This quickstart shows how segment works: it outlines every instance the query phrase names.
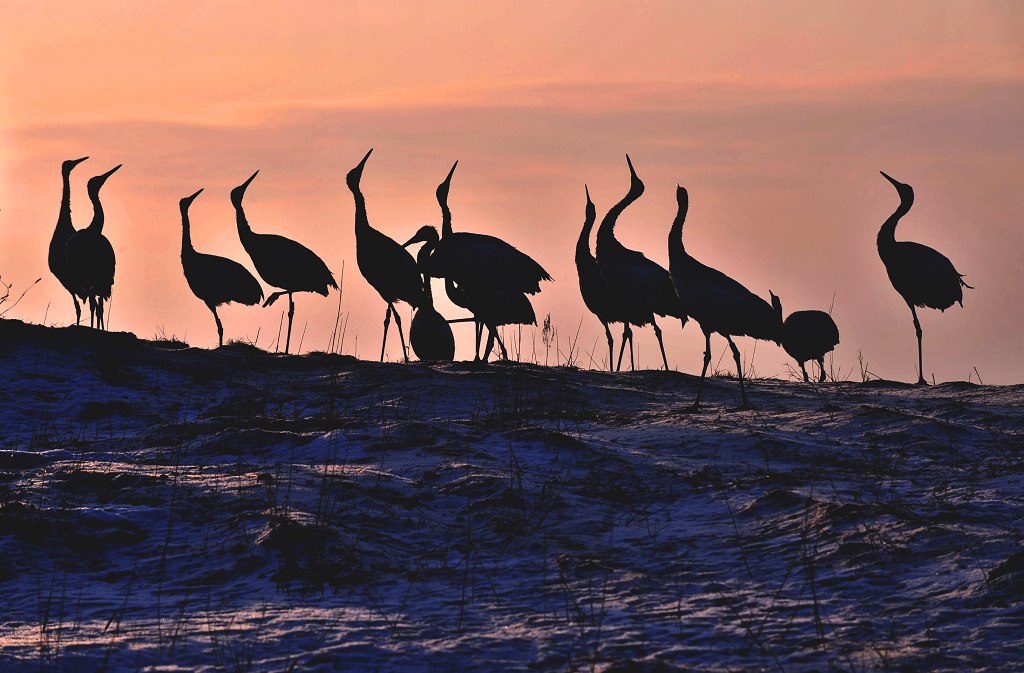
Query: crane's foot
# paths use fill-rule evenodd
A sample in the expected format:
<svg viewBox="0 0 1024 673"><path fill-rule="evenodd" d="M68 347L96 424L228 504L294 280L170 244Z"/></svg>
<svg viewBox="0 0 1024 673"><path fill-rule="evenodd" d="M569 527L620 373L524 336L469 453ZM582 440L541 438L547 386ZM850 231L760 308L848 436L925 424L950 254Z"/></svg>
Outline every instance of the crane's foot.
<svg viewBox="0 0 1024 673"><path fill-rule="evenodd" d="M921 385L926 386L930 384L922 377L919 377L919 380L917 381L917 385Z"/></svg>
<svg viewBox="0 0 1024 673"><path fill-rule="evenodd" d="M696 403L695 403L683 408L679 413L686 414L695 414L700 412L700 406Z"/></svg>

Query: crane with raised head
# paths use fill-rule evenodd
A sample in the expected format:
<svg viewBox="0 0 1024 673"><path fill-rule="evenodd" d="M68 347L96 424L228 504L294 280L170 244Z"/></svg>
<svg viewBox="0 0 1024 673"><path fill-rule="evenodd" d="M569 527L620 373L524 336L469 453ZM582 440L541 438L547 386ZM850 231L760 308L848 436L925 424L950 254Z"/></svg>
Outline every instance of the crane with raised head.
<svg viewBox="0 0 1024 673"><path fill-rule="evenodd" d="M114 251L109 241L102 232L105 221L104 213L99 197L99 191L108 178L122 166L120 164L107 172L91 178L87 184L88 195L93 205L94 213L93 218L88 227L77 231L69 238L65 246L68 271L75 294L89 301L90 311L90 325L102 330L106 328L104 313L104 301L110 299L114 278L116 261Z"/></svg>
<svg viewBox="0 0 1024 673"><path fill-rule="evenodd" d="M63 187L60 209L56 226L49 245L48 256L48 266L51 271L65 289L70 293L74 303L76 315L76 325L81 323L81 305L68 270L66 247L67 242L76 232L72 222L70 202L70 174L72 169L89 157L64 161L61 168Z"/></svg>
<svg viewBox="0 0 1024 673"><path fill-rule="evenodd" d="M627 325L643 326L652 324L659 344L665 369L669 369L665 352L661 329L656 322L655 315L677 317L684 326L688 318L680 306L668 271L639 252L626 248L615 237L616 220L626 207L638 199L644 193L644 184L636 174L628 154L626 157L631 176L631 184L626 196L608 211L602 221L597 234L596 257L601 273L612 293L613 301L624 308ZM628 337L632 359L632 334L630 330L623 338L623 347ZM622 352L620 348L619 367L621 368Z"/></svg>
<svg viewBox="0 0 1024 673"><path fill-rule="evenodd" d="M402 347L404 360L408 362L408 354L399 313L395 306L397 301L405 301L415 308L420 307L424 300L424 287L416 261L408 251L391 238L370 226L368 219L364 197L360 188L360 181L365 164L373 150L371 148L357 166L347 173L346 182L353 195L355 203L355 229L357 264L362 275L387 304L380 360L384 359L387 332L393 314Z"/></svg>
<svg viewBox="0 0 1024 673"><path fill-rule="evenodd" d="M910 185L899 182L882 171L883 176L895 187L900 198L900 206L882 225L877 236L878 252L893 286L911 309L918 345L918 384L928 384L923 375L922 330L915 307L927 307L943 311L958 302L962 308L963 288L974 289L963 281L963 274L958 273L950 260L934 249L916 242L895 240L895 229L900 219L910 211L914 201L914 191Z"/></svg>
<svg viewBox="0 0 1024 673"><path fill-rule="evenodd" d="M725 274L698 261L686 251L683 241L683 226L688 210L688 194L684 188L677 185L677 215L670 231L668 241L671 277L681 306L688 316L697 322L704 334L706 343L701 376L691 410L699 410L701 393L711 357L711 334L716 333L725 337L731 349L737 369L741 395L741 410L750 407L743 384L743 367L738 349L733 341L732 336L745 336L781 343L782 322L771 305Z"/></svg>
<svg viewBox="0 0 1024 673"><path fill-rule="evenodd" d="M286 237L274 234L262 234L253 232L242 207L242 200L248 186L258 174L258 170L242 184L232 190L230 197L236 213L236 224L240 240L260 276L268 285L283 289L270 295L264 303L263 307L271 306L280 296L287 294L289 302L288 325L285 353L289 353L294 310L293 292L314 292L327 297L330 288L339 289L332 274L322 259L305 246Z"/></svg>
<svg viewBox="0 0 1024 673"><path fill-rule="evenodd" d="M605 330L609 351L609 370L615 372L614 342L609 325L621 321L624 325L622 340L623 349L627 340L631 342L632 336L626 308L615 302L616 298L601 272L597 261L590 249L590 238L596 218L596 208L589 195L589 189L585 186L587 202L585 210L585 220L576 245L575 260L578 273L580 292L586 306L601 322ZM621 366L621 351L619 363Z"/></svg>
<svg viewBox="0 0 1024 673"><path fill-rule="evenodd" d="M197 252L192 245L190 228L189 209L192 202L205 190L201 189L190 196L181 199L179 203L182 225L181 263L187 283L195 296L204 302L213 314L218 330L218 345L222 347L224 331L222 323L216 308L225 303L235 302L250 306L258 304L264 297L262 288L258 281L245 267L231 259L219 256Z"/></svg>

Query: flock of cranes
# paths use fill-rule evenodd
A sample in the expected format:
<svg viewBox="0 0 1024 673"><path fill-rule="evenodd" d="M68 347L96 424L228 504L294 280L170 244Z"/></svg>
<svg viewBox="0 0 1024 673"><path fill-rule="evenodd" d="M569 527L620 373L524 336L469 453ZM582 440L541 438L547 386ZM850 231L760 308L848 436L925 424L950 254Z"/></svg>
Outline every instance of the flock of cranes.
<svg viewBox="0 0 1024 673"><path fill-rule="evenodd" d="M668 234L669 270L621 244L615 237L615 224L622 212L642 195L645 188L627 155L630 183L627 194L604 215L596 235L596 256L590 246L597 210L586 187L585 219L574 251L580 289L586 307L602 322L608 342L610 370L621 370L627 341L633 366L633 327L653 326L665 367L669 368L657 317L676 317L683 326L692 318L705 336L703 368L692 408L698 409L711 354L711 334L724 336L736 362L742 409L749 406L743 383L743 366L733 337L744 336L777 343L797 361L807 382L806 361L818 362L821 382L826 378L823 358L839 343L839 332L829 313L813 310L798 311L783 319L781 300L770 292L771 304L722 272L703 264L688 253L683 240L683 227L689 207L688 191L676 185L678 212ZM360 182L372 148L345 178L355 203L356 257L361 274L387 304L381 351L383 361L389 324L393 316L406 362L409 348L422 360L453 360L456 343L449 323L472 320L477 328L473 359L486 361L497 344L504 359L508 355L497 328L512 324L537 324L530 297L552 278L536 261L502 239L488 235L453 230L448 197L457 161L436 191L443 227L423 226L403 245L370 226ZM181 263L189 288L212 311L222 346L224 330L216 307L231 302L268 306L285 294L289 301L285 354L289 351L296 292L315 292L325 296L338 286L329 268L313 251L288 237L252 231L242 205L243 196L259 170L230 192L240 241L262 281L277 290L264 300L262 284L241 263L222 257L198 252L192 247L188 209L204 189L180 200L182 227ZM90 326L105 329L104 301L109 300L114 282L115 256L111 244L103 235L104 214L99 197L100 188L121 165L88 180L87 191L95 213L88 227L76 231L70 217L70 172L88 157L62 163L63 190L59 216L49 248L48 267L73 298L77 324L81 324L81 302L89 302ZM910 307L917 336L919 383L923 384L922 332L916 307L944 309L962 301L965 282L946 256L919 243L895 240L895 226L913 205L913 188L881 173L896 188L901 204L878 231L877 248L892 284ZM433 307L432 278L444 279L448 298L473 317L447 320ZM407 347L397 303L404 302L415 308ZM617 362L610 324L622 323L623 330ZM485 328L489 336L482 356L479 345ZM415 258L407 248L422 243Z"/></svg>

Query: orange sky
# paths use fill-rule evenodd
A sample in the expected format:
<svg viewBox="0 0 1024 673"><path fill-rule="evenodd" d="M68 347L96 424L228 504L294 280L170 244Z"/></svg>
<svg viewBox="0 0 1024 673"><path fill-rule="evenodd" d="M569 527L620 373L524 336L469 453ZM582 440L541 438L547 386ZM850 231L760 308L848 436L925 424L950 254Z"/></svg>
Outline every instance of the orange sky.
<svg viewBox="0 0 1024 673"><path fill-rule="evenodd" d="M689 251L767 299L769 288L782 297L786 311L833 306L842 337L834 362L841 376L860 380L858 353L877 377L913 381L916 343L908 309L889 284L874 247L875 233L899 201L879 169L915 186L917 202L896 233L944 251L973 286L962 309L923 312L926 376L1003 383L1024 381L1019 335L1024 306L1024 198L1019 184L1024 173L1024 11L1017 2L593 2L579 3L345 2L126 2L54 3L8 0L0 6L0 235L0 274L15 294L42 277L7 317L62 325L74 320L71 300L46 268L46 250L59 207L61 160L90 155L72 174L72 206L78 228L89 222L85 180L123 162L103 190L108 235L119 257L110 326L149 338L162 332L204 347L217 343L212 315L189 291L180 269L178 199L205 187L191 210L196 249L250 263L238 242L227 192L259 168L245 199L254 230L288 235L318 252L339 278L344 264L342 311L349 321L343 351L372 359L378 352L385 307L355 266L352 201L343 176L373 146L363 181L372 226L404 242L421 224L441 222L433 190L458 158L450 199L455 228L497 234L537 258L556 278L533 302L540 319L550 313L564 351L574 336L583 366L603 360L603 331L580 299L571 255L583 216L585 182L602 215L629 187L624 155L629 152L648 192L620 218L620 240L665 265L677 181L691 191L686 237ZM304 294L297 297L296 334L304 351L327 347L339 300ZM279 304L267 309L230 306L221 310L227 338L245 338L270 348L282 317ZM699 373L703 339L697 326L665 322L670 366ZM789 362L775 345L738 340L759 375L787 376ZM657 367L656 341L648 328L637 337L643 366ZM523 358L545 360L539 330L526 329ZM470 326L456 325L461 357L469 353ZM443 314L460 317L458 309L439 301ZM726 345L715 339L715 365Z"/></svg>

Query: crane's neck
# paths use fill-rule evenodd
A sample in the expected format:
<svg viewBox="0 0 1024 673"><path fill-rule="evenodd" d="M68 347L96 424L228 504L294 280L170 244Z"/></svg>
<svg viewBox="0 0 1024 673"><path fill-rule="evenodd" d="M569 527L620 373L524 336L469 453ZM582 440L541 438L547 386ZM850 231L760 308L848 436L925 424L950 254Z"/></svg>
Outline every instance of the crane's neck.
<svg viewBox="0 0 1024 673"><path fill-rule="evenodd" d="M577 262L593 258L591 254L590 243L590 239L594 223L594 219L586 218L576 245L576 258Z"/></svg>
<svg viewBox="0 0 1024 673"><path fill-rule="evenodd" d="M683 226L686 214L685 210L677 214L673 223L668 236L668 248L670 261L685 263L690 257L687 252L683 240Z"/></svg>
<svg viewBox="0 0 1024 673"><path fill-rule="evenodd" d="M244 245L254 236L253 232L247 220L241 203L235 204L237 230L241 241Z"/></svg>
<svg viewBox="0 0 1024 673"><path fill-rule="evenodd" d="M439 200L439 204L442 212L442 228L441 235L442 237L447 236L453 233L452 218L451 212L448 206L447 199Z"/></svg>
<svg viewBox="0 0 1024 673"><path fill-rule="evenodd" d="M421 248L417 254L417 265L423 280L424 293L426 306L433 306L431 282L431 278L424 270L428 262L427 261L435 246L435 243L428 241Z"/></svg>
<svg viewBox="0 0 1024 673"><path fill-rule="evenodd" d="M900 205L897 209L883 224L878 232L877 241L878 248L881 250L895 244L895 233L896 227L900 219L908 213L913 203L913 198L906 199L901 197L901 201Z"/></svg>
<svg viewBox="0 0 1024 673"><path fill-rule="evenodd" d="M89 192L90 199L93 205L94 213L93 218L88 227L89 230L101 234L105 220L104 212L99 197L99 190L98 188Z"/></svg>
<svg viewBox="0 0 1024 673"><path fill-rule="evenodd" d="M70 171L62 171L63 184L61 205L58 220L58 227L72 227L70 200Z"/></svg>
<svg viewBox="0 0 1024 673"><path fill-rule="evenodd" d="M371 229L368 220L368 216L366 208L365 199L358 185L358 183L350 187L353 195L355 206L355 228L357 232Z"/></svg>
<svg viewBox="0 0 1024 673"><path fill-rule="evenodd" d="M631 190L627 197L612 207L603 219L599 228L597 236L597 244L598 248L622 247L614 236L614 228L618 217L625 209L629 205L641 195L643 191L643 187L641 186L638 194Z"/></svg>
<svg viewBox="0 0 1024 673"><path fill-rule="evenodd" d="M181 251L182 257L194 250L192 244L190 234L190 223L187 208L182 208L181 212L182 222L182 242Z"/></svg>

